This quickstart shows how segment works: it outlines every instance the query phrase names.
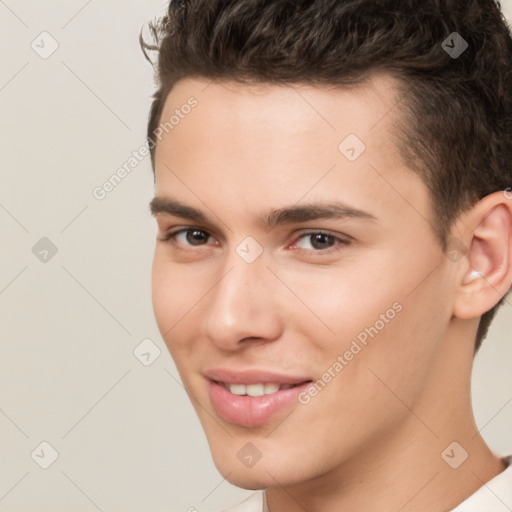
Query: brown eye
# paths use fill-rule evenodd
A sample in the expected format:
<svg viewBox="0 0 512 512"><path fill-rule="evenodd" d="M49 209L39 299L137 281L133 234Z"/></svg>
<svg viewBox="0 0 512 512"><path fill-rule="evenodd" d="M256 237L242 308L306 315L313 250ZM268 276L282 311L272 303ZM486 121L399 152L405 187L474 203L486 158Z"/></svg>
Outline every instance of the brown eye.
<svg viewBox="0 0 512 512"><path fill-rule="evenodd" d="M309 235L312 247L319 250L329 248L335 243L336 239L331 235L326 234L322 233L318 233L311 235Z"/></svg>
<svg viewBox="0 0 512 512"><path fill-rule="evenodd" d="M173 232L169 232L159 239L176 245L191 246L199 246L206 245L211 237L211 235L206 231L196 228L184 228Z"/></svg>
<svg viewBox="0 0 512 512"><path fill-rule="evenodd" d="M347 242L335 236L328 233L318 232L309 232L300 236L295 244L299 248L309 251L318 252L326 251L336 245L346 244Z"/></svg>
<svg viewBox="0 0 512 512"><path fill-rule="evenodd" d="M209 234L204 231L199 230L195 229L189 229L185 231L186 236L185 237L187 242L191 245L201 245L208 242Z"/></svg>

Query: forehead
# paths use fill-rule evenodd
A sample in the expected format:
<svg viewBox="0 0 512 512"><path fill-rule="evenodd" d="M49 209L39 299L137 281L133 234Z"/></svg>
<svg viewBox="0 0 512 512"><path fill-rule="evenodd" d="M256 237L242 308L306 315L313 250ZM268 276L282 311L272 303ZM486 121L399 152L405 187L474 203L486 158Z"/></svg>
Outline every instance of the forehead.
<svg viewBox="0 0 512 512"><path fill-rule="evenodd" d="M364 83L349 87L334 87L293 84L280 85L268 84L249 85L232 82L212 82L202 79L186 79L177 83L166 100L161 119L161 125L174 116L174 120L162 134L155 153L157 195L184 196L196 206L201 206L201 200L210 204L221 203L232 205L234 214L252 201L274 207L303 200L324 200L340 199L367 210L371 207L399 211L408 205L402 198L418 195L414 200L427 211L429 207L424 184L403 162L394 136L396 119L401 115L402 94L399 81L382 73L367 79ZM194 103L194 108L183 107Z"/></svg>
<svg viewBox="0 0 512 512"><path fill-rule="evenodd" d="M186 155L189 164L196 154L209 152L219 163L235 157L250 159L256 163L261 157L279 159L282 163L288 157L294 160L298 158L318 163L321 155L339 155L340 145L347 137L358 144L356 152L367 146L387 152L397 150L393 143L394 121L399 114L402 97L397 80L385 74L377 74L355 86L317 86L302 84L243 84L230 81L215 82L194 78L178 81L166 99L160 122L160 143L156 149L156 161L163 152L178 166L181 155ZM350 158L355 158L354 154L344 153Z"/></svg>
<svg viewBox="0 0 512 512"><path fill-rule="evenodd" d="M227 120L232 124L241 120L251 121L265 119L270 126L271 120L278 121L278 126L273 126L282 130L292 125L294 120L300 120L309 125L318 125L323 122L326 128L340 132L348 128L359 132L362 137L366 134L385 118L390 123L399 110L394 108L401 102L403 83L398 79L383 72L376 72L355 84L337 86L320 84L316 85L300 83L281 84L261 83L248 84L227 80L213 81L202 78L189 78L178 81L166 98L161 120L165 122L193 96L198 100L203 116L224 114L216 119L218 123Z"/></svg>

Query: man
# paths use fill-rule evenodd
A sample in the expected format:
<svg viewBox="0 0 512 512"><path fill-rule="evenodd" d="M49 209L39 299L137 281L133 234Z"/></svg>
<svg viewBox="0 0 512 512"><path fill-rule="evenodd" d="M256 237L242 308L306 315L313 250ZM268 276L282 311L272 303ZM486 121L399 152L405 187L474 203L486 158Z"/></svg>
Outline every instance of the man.
<svg viewBox="0 0 512 512"><path fill-rule="evenodd" d="M237 511L379 512L504 511L512 507L512 459L493 453L479 434L471 409L470 381L473 358L512 282L512 73L512 38L496 3L491 0L336 0L192 0L170 3L167 16L152 26L155 45L142 44L146 51L157 51L157 88L147 128L155 174L156 193L150 208L159 225L153 268L153 304L157 322L204 429L217 468L227 480L240 487L257 490Z"/></svg>

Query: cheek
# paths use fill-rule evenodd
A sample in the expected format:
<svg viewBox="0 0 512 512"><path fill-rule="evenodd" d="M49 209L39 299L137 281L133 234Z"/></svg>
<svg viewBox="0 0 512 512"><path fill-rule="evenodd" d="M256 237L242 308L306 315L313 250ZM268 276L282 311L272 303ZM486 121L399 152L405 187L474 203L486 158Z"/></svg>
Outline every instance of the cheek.
<svg viewBox="0 0 512 512"><path fill-rule="evenodd" d="M175 264L165 260L157 249L153 263L152 272L152 301L155 318L162 337L171 352L179 338L177 335L182 328L187 319L187 313L196 302L197 288L194 284L189 282L187 287L187 279L183 272L180 271Z"/></svg>
<svg viewBox="0 0 512 512"><path fill-rule="evenodd" d="M160 331L163 337L168 329L172 327L176 301L176 292L172 284L171 273L166 271L165 267L159 259L157 254L155 254L152 270L152 300L155 317Z"/></svg>
<svg viewBox="0 0 512 512"><path fill-rule="evenodd" d="M292 300L294 307L288 311L295 327L299 325L302 332L309 332L308 341L318 349L330 356L348 348L353 340L358 338L364 342L369 336L368 329L372 333L385 331L399 313L404 294L402 284L393 277L394 273L382 255L376 253L365 261L349 255L338 266L310 268L306 271L302 268L282 269L283 280L288 283L293 283L293 291L303 304L299 304L296 300Z"/></svg>
<svg viewBox="0 0 512 512"><path fill-rule="evenodd" d="M389 414L390 409L400 415L401 400L411 407L420 400L436 367L436 362L440 356L442 344L450 317L449 303L441 297L442 284L438 276L432 276L430 281L424 283L412 293L399 295L400 310L386 323L381 323L369 318L368 322L373 326L363 330L366 340L366 344L358 355L352 374L354 379L352 383L358 391L360 400L371 402L384 414ZM389 312L384 312L385 317L390 317Z"/></svg>
<svg viewBox="0 0 512 512"><path fill-rule="evenodd" d="M152 300L154 314L160 333L178 367L185 364L201 341L201 320L207 312L208 303L207 296L215 283L217 274L209 265L181 264L169 260L165 246L157 247L152 268Z"/></svg>
<svg viewBox="0 0 512 512"><path fill-rule="evenodd" d="M391 389L402 389L412 397L421 391L440 346L449 317L449 298L443 292L443 280L439 269L429 275L438 263L435 251L418 259L410 252L403 251L400 259L395 251L391 254L375 254L366 261L352 264L335 272L330 269L324 269L306 277L298 272L287 276L288 281L294 283L294 291L302 298L313 314L294 314L295 321L301 331L308 334L310 361L314 361L314 369L322 374L328 370L344 378L333 379L344 386L350 383L352 399L372 399L384 385L378 381L378 374ZM339 356L343 356L342 369L339 364L333 368ZM350 402L350 396L343 399Z"/></svg>

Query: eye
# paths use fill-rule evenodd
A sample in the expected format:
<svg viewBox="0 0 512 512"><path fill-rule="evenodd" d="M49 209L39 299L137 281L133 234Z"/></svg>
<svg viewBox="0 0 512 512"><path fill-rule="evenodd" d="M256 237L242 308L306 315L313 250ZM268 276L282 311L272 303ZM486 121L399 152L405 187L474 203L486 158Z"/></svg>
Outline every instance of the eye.
<svg viewBox="0 0 512 512"><path fill-rule="evenodd" d="M297 248L308 253L317 253L324 254L338 251L344 246L349 245L350 241L326 232L318 231L311 231L302 234L298 237L291 248ZM170 243L176 246L187 247L191 247L206 246L214 240L214 245L220 245L211 234L203 229L194 227L188 227L179 229L173 232L168 232L158 237L159 240Z"/></svg>
<svg viewBox="0 0 512 512"><path fill-rule="evenodd" d="M183 245L196 246L206 245L211 236L207 231L197 228L186 228L175 231L167 233L161 237L158 238L163 241L168 241L172 243L178 243Z"/></svg>
<svg viewBox="0 0 512 512"><path fill-rule="evenodd" d="M348 245L349 241L338 237L329 233L318 231L310 231L299 236L299 237L292 247L298 247L299 249L303 249L309 252L316 252L329 253L341 249L342 246ZM341 247L332 249L337 245Z"/></svg>

